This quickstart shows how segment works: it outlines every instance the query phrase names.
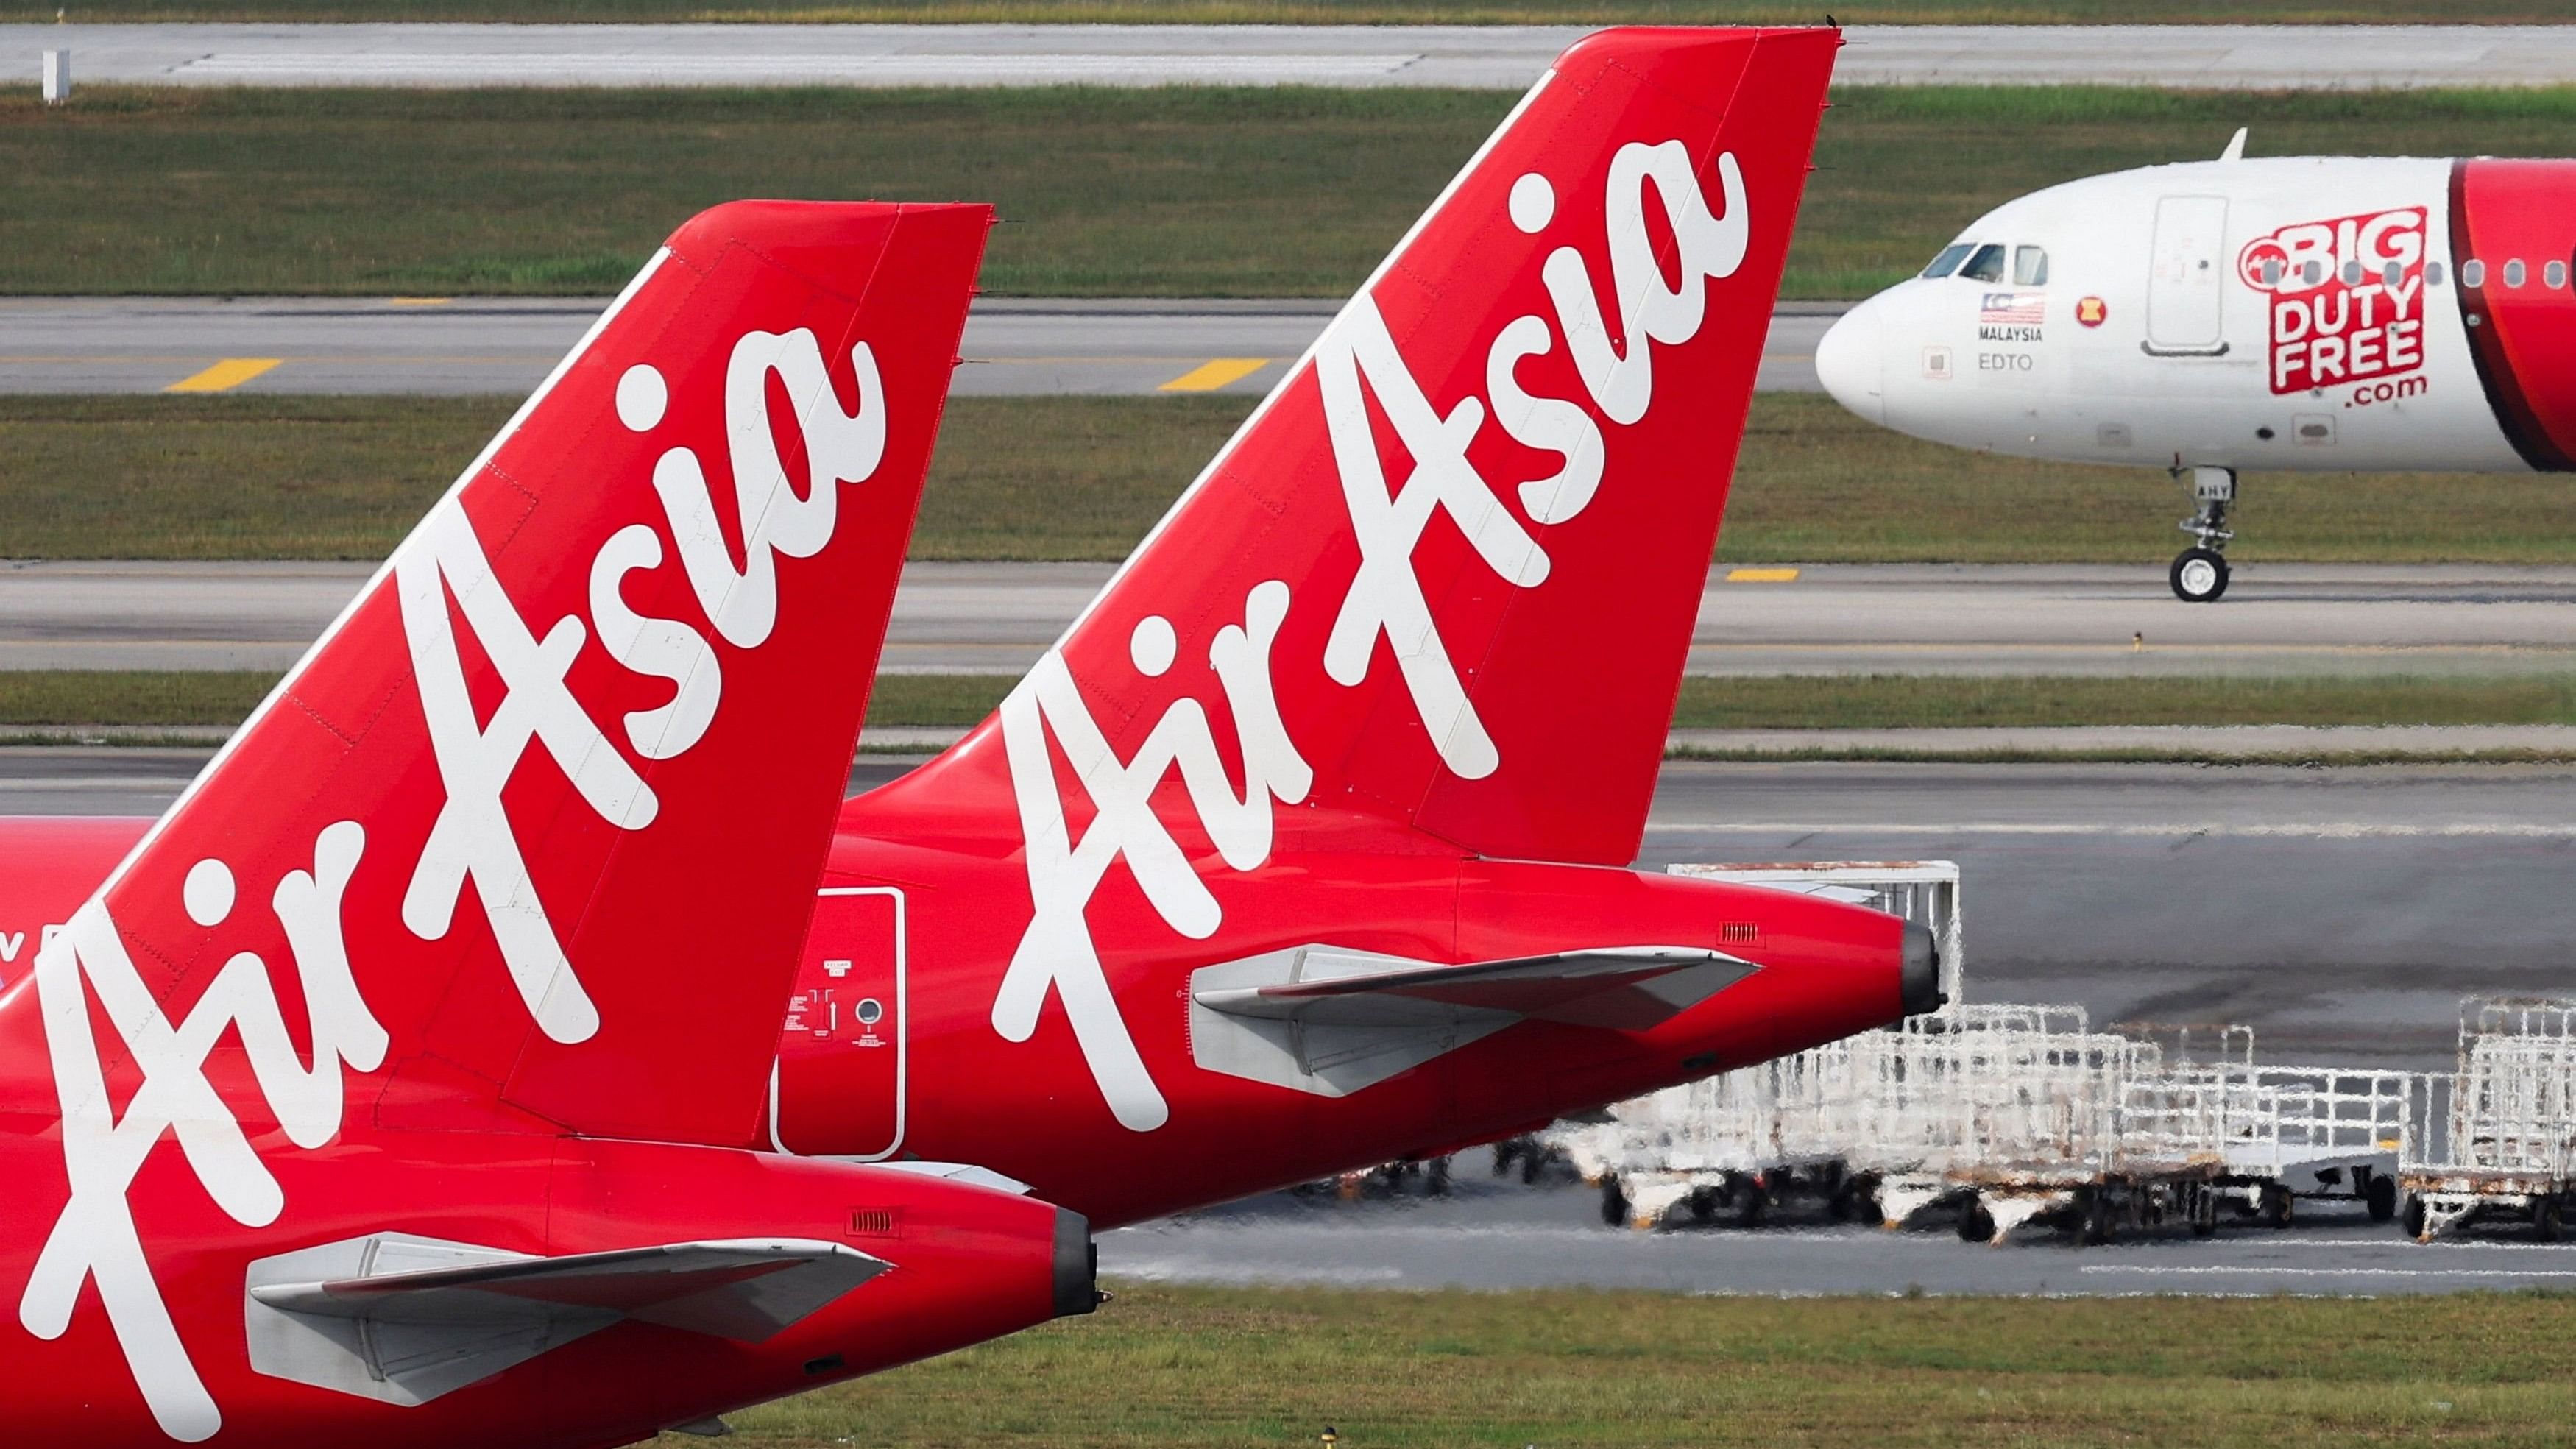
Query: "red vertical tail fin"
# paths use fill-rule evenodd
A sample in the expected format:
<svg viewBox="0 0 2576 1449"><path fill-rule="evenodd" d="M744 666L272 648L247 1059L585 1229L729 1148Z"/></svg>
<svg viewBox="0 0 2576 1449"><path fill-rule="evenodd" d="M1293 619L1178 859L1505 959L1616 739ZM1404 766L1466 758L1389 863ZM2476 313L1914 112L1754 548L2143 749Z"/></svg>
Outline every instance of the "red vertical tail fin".
<svg viewBox="0 0 2576 1449"><path fill-rule="evenodd" d="M1228 708L1245 791L1392 817L1470 850L1496 855L1625 864L1638 847L1839 39L1833 30L1624 30L1593 35L1562 56L1158 527L998 718L902 795L924 801L945 777L963 799L1004 735L1015 782L1036 778L1043 715L1076 776L1092 778L1094 759L1139 760L1178 701Z"/></svg>
<svg viewBox="0 0 2576 1449"><path fill-rule="evenodd" d="M319 1145L347 1122L454 1120L512 1110L589 1134L717 1143L748 1141L932 446L990 216L986 207L756 202L717 207L681 229L74 921L36 971L69 1138L150 1130L147 1107L214 1103L255 1139L264 1108L299 1145ZM210 1097L140 1093L119 1121L105 1103L129 1064L147 1078L209 1082ZM265 1176L249 1158L236 1176L253 1211ZM92 998L123 1041L92 1031Z"/></svg>

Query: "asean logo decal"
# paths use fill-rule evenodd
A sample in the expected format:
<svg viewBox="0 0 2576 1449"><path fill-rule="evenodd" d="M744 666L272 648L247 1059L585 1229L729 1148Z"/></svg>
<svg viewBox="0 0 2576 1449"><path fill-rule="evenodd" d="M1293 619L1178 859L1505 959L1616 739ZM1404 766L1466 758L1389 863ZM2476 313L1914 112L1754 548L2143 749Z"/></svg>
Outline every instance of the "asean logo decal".
<svg viewBox="0 0 2576 1449"><path fill-rule="evenodd" d="M2079 299L2075 305L2075 318L2080 324L2089 328L2101 326L2107 319L2107 303L2101 297L2088 295Z"/></svg>

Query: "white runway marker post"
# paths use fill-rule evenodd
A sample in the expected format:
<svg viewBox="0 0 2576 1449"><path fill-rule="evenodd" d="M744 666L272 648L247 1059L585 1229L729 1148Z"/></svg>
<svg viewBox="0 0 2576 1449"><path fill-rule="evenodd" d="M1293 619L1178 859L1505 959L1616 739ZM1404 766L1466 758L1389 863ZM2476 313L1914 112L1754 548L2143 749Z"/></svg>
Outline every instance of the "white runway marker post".
<svg viewBox="0 0 2576 1449"><path fill-rule="evenodd" d="M44 102L48 107L67 103L71 91L70 54L67 49L49 49L42 52L42 93Z"/></svg>

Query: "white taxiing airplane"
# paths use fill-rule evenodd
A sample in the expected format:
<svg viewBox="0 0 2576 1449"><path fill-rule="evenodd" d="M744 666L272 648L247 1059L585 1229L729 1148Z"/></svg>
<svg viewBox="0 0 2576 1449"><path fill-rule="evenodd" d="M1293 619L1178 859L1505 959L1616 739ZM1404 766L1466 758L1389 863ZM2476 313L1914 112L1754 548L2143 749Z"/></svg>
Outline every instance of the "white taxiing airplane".
<svg viewBox="0 0 2576 1449"><path fill-rule="evenodd" d="M2218 160L2151 167L2082 179L2025 195L1978 218L1919 275L1857 305L1822 338L1815 360L1824 388L1854 413L1915 437L2016 457L2160 467L2191 484L2198 509L2180 526L2197 540L2173 561L2169 581L2184 601L2215 601L2228 587L2228 515L2242 470L2515 472L2576 470L2576 160L2242 157L2242 130Z"/></svg>

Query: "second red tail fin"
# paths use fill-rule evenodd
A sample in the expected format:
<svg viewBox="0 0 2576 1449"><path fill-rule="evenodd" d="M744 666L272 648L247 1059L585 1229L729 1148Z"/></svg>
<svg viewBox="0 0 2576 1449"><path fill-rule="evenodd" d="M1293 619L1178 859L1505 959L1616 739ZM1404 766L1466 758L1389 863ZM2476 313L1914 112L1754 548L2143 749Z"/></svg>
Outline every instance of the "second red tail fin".
<svg viewBox="0 0 2576 1449"><path fill-rule="evenodd" d="M1627 30L1597 33L1564 54L1139 549L999 716L1016 795L1041 800L1047 733L1082 780L1112 757L1129 776L1154 759L1151 737L1179 706L1228 710L1247 793L1391 816L1466 849L1499 856L1626 864L1640 841L1839 37L1833 30ZM996 747L990 726L904 793L933 800L941 778L981 795L970 774ZM1193 799L1226 784L1191 778Z"/></svg>

